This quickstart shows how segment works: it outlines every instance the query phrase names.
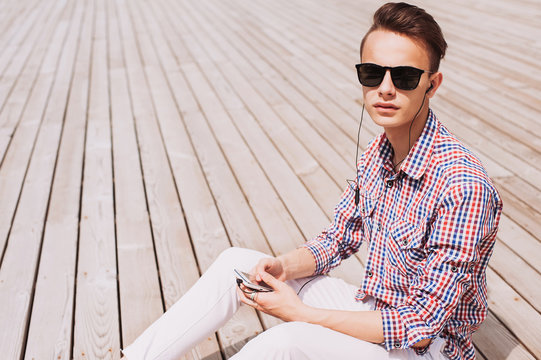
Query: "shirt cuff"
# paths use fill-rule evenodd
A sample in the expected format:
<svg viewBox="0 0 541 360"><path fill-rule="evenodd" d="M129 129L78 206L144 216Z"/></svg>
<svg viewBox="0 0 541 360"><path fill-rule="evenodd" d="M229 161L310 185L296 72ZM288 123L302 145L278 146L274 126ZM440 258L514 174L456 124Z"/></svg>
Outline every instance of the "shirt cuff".
<svg viewBox="0 0 541 360"><path fill-rule="evenodd" d="M315 269L314 275L327 274L330 270L331 257L326 248L320 241L316 240L312 240L303 244L302 247L308 249L312 254L314 258L316 266L316 271Z"/></svg>
<svg viewBox="0 0 541 360"><path fill-rule="evenodd" d="M407 343L406 332L405 327L402 323L402 320L397 310L391 309L382 309L381 311L383 327L384 344L386 349L388 350L406 348L405 343Z"/></svg>
<svg viewBox="0 0 541 360"><path fill-rule="evenodd" d="M397 309L380 309L382 317L384 341L385 348L388 350L397 349L405 349L410 348L415 344L421 340L433 337L432 330L407 307L404 307L399 310Z"/></svg>

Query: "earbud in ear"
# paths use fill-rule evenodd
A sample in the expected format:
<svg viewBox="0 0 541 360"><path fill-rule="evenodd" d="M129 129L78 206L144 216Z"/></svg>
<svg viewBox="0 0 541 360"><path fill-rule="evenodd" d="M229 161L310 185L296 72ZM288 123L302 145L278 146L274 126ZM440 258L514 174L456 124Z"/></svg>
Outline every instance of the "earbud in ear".
<svg viewBox="0 0 541 360"><path fill-rule="evenodd" d="M433 83L431 83L429 88L426 90L425 94L427 94L432 88L433 90Z"/></svg>

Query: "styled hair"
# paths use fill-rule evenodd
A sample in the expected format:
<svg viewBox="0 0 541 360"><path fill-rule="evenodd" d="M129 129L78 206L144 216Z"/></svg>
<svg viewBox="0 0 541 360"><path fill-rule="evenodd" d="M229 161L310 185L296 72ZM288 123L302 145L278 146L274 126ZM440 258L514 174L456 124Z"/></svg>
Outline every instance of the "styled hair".
<svg viewBox="0 0 541 360"><path fill-rule="evenodd" d="M361 44L361 57L365 41L368 35L374 31L379 30L385 30L404 35L422 43L428 52L430 60L430 71L437 72L439 67L440 61L444 57L447 47L447 45L440 27L431 15L424 10L416 6L402 2L398 3L387 3L382 6L374 13L373 20L373 24L363 38Z"/></svg>

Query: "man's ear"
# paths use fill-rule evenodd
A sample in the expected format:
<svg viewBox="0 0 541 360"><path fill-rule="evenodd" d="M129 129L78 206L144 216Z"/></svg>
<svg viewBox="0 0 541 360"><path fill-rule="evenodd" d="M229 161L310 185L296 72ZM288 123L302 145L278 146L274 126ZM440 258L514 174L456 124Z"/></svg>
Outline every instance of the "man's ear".
<svg viewBox="0 0 541 360"><path fill-rule="evenodd" d="M443 80L443 76L441 72L435 72L430 80L430 85L427 89L426 91L426 95L430 98L433 96L441 84Z"/></svg>

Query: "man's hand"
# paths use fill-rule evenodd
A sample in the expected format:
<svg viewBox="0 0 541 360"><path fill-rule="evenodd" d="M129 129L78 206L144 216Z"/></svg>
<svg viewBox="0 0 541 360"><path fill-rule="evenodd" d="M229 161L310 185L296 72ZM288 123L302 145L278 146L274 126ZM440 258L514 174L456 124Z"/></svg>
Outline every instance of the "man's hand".
<svg viewBox="0 0 541 360"><path fill-rule="evenodd" d="M305 321L303 317L309 307L304 304L292 288L284 282L265 272L260 273L261 280L273 288L274 292L257 292L252 294L249 290L245 293L238 289L239 297L242 302L256 309L285 321Z"/></svg>
<svg viewBox="0 0 541 360"><path fill-rule="evenodd" d="M254 308L287 322L292 321L300 321L320 325L366 341L380 344L384 341L382 319L380 310L368 311L351 311L333 310L311 307L303 303L294 290L284 282L277 279L264 271L261 275L262 280L274 289L274 292L251 292L249 288L244 288L245 294L238 288L239 299L244 303Z"/></svg>
<svg viewBox="0 0 541 360"><path fill-rule="evenodd" d="M277 279L281 281L286 281L286 275L284 267L281 261L277 258L265 258L261 259L255 267L251 272L251 273L255 275L255 281L259 282L263 281L261 275L262 274L266 273L270 274Z"/></svg>

